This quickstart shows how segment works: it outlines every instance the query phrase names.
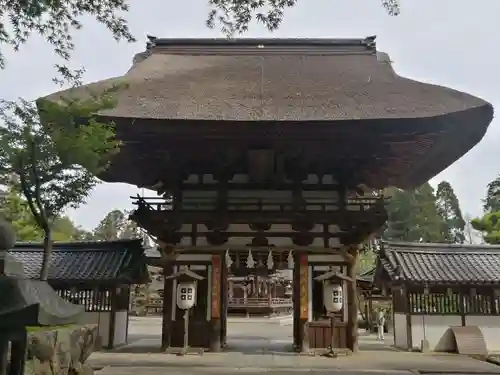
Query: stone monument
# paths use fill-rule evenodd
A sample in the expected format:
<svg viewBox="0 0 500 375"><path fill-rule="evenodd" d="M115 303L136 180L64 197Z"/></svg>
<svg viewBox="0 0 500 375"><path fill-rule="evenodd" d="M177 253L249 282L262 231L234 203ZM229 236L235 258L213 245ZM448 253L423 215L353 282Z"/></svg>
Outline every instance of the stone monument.
<svg viewBox="0 0 500 375"><path fill-rule="evenodd" d="M62 299L47 282L29 279L25 276L22 263L18 262L14 257L8 254L8 250L12 248L15 242L15 235L10 225L4 220L0 218L0 293L2 302L0 306L0 375L22 375L24 371L27 343L27 327L61 325L75 323L84 311L82 306L75 305ZM7 359L10 345L10 361Z"/></svg>

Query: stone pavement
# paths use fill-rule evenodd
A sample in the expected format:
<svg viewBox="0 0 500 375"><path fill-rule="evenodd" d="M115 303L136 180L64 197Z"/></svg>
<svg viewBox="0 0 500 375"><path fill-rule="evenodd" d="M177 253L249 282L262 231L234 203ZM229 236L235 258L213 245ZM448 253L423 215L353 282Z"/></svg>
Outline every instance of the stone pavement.
<svg viewBox="0 0 500 375"><path fill-rule="evenodd" d="M312 375L324 373L353 375L388 374L400 375L417 374L429 375L448 374L500 374L500 367L484 362L461 356L449 354L442 355L401 352L391 347L389 338L383 343L376 341L373 335L362 334L360 338L360 353L349 357L329 358L297 355L291 352L292 326L281 326L279 321L229 322L228 327L228 349L222 353L206 353L202 356L192 355L181 357L159 353L160 320L133 320L129 332L138 341L116 352L98 352L93 354L89 361L95 368L102 368L95 375L126 375L145 374L193 375L231 373L259 374L264 371L273 375L283 375L290 372L307 373Z"/></svg>

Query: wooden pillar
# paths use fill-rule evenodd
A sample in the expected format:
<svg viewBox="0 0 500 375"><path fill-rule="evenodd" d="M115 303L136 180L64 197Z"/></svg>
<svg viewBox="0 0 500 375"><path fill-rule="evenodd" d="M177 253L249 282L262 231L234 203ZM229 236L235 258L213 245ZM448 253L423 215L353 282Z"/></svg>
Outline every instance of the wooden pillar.
<svg viewBox="0 0 500 375"><path fill-rule="evenodd" d="M221 336L222 332L221 323L221 317L222 301L221 297L222 277L222 260L220 254L212 255L212 260L211 301L211 306L210 335L210 351L215 352L219 352L221 349Z"/></svg>
<svg viewBox="0 0 500 375"><path fill-rule="evenodd" d="M8 335L4 332L0 332L0 375L7 375L8 363L9 358L8 357L9 339Z"/></svg>
<svg viewBox="0 0 500 375"><path fill-rule="evenodd" d="M294 264L292 276L292 284L293 292L292 296L293 308L293 345L295 350L298 351L300 346L299 342L300 342L299 328L300 324L300 269L298 256L294 252Z"/></svg>
<svg viewBox="0 0 500 375"><path fill-rule="evenodd" d="M172 306L173 292L173 279L167 279L166 277L173 274L173 262L169 262L164 265L163 270L164 279L162 313L162 328L161 349L165 350L170 347L171 343L172 310L174 307Z"/></svg>
<svg viewBox="0 0 500 375"><path fill-rule="evenodd" d="M116 315L119 303L120 294L116 292L118 291L116 286L111 288L110 292L111 302L111 307L109 324L108 329L108 342L106 346L107 349L113 349L115 340L116 320Z"/></svg>
<svg viewBox="0 0 500 375"><path fill-rule="evenodd" d="M221 313L221 347L223 348L227 347L227 319L228 303L229 297L228 299L229 290L230 286L228 280L228 274L229 274L226 262L224 257L221 257L222 266L221 269L221 306L222 304Z"/></svg>
<svg viewBox="0 0 500 375"><path fill-rule="evenodd" d="M347 269L347 276L354 281L347 283L348 312L347 333L347 343L348 347L355 354L358 350L358 301L357 296L356 273L357 254L358 252L357 248L354 248L349 252L353 257L352 261L348 264Z"/></svg>
<svg viewBox="0 0 500 375"><path fill-rule="evenodd" d="M309 353L308 323L308 304L309 300L308 291L308 265L307 254L299 254L296 258L295 267L294 266L297 276L297 292L295 306L293 307L298 307L296 320L297 324L296 334L297 344L297 349L302 353Z"/></svg>

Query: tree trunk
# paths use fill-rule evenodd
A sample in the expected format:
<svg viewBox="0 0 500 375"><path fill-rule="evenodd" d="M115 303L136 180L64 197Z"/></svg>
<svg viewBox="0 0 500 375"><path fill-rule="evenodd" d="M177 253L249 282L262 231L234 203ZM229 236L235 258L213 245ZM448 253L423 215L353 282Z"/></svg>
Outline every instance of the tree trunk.
<svg viewBox="0 0 500 375"><path fill-rule="evenodd" d="M51 230L46 230L44 235L43 248L43 257L41 270L40 275L40 280L45 281L47 281L49 272L51 256L52 252L52 247Z"/></svg>

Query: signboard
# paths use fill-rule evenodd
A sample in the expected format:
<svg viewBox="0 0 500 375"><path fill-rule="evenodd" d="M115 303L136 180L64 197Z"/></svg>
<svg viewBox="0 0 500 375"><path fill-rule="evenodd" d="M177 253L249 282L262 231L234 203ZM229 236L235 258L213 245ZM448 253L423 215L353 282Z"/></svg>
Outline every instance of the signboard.
<svg viewBox="0 0 500 375"><path fill-rule="evenodd" d="M221 290L220 292L221 284L221 255L212 255L212 263L211 292L211 315L212 319L219 319L221 314Z"/></svg>
<svg viewBox="0 0 500 375"><path fill-rule="evenodd" d="M299 254L299 271L300 279L299 283L300 287L300 319L308 320L308 262L306 254Z"/></svg>

